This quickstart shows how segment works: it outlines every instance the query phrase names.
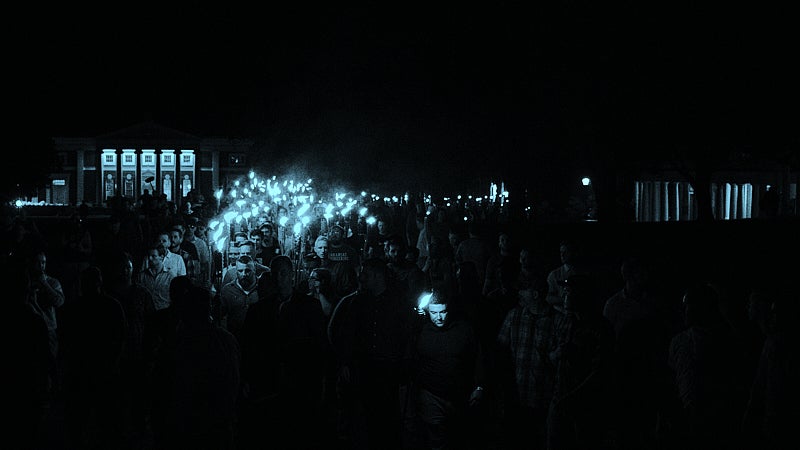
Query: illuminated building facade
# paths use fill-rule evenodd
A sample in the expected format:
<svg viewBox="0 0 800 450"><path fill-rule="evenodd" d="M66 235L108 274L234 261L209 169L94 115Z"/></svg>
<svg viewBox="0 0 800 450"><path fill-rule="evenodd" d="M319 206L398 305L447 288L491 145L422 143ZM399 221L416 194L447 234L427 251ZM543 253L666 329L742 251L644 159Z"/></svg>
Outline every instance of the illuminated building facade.
<svg viewBox="0 0 800 450"><path fill-rule="evenodd" d="M79 204L84 201L93 205L103 205L111 198L116 196L128 198L135 201L147 191L156 196L163 194L168 200L179 204L192 190L210 200L214 191L231 179L239 178L247 172L248 155L253 151L253 141L245 139L205 138L161 126L150 121L93 138L76 138L58 137L54 138L55 149L61 162L62 172L53 174L46 190L46 202L54 204Z"/></svg>

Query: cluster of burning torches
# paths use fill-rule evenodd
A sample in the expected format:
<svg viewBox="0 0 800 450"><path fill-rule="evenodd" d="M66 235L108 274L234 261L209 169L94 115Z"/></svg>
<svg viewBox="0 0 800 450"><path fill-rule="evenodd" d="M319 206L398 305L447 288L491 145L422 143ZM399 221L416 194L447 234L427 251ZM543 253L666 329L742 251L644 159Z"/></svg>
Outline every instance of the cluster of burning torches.
<svg viewBox="0 0 800 450"><path fill-rule="evenodd" d="M208 221L209 236L215 251L220 257L221 267L227 263L228 251L236 232L256 229L259 222L272 217L281 228L290 224L295 245L302 249L305 233L311 221L322 220L327 227L342 223L349 236L359 224L375 225L376 219L368 205L381 200L388 205L402 205L409 201L409 194L389 196L381 196L363 191L357 194L346 192L322 192L312 185L313 179L298 181L292 178L280 179L276 176L262 177L251 171L246 179L235 180L227 193L222 188L215 192L218 213ZM467 196L463 200L497 202L501 204L508 202L508 192L492 183L487 196ZM462 201L462 196L443 197L441 205L448 207L454 202ZM431 194L421 196L426 204L435 204ZM279 209L286 212L279 216L275 214ZM427 304L429 298L422 300Z"/></svg>

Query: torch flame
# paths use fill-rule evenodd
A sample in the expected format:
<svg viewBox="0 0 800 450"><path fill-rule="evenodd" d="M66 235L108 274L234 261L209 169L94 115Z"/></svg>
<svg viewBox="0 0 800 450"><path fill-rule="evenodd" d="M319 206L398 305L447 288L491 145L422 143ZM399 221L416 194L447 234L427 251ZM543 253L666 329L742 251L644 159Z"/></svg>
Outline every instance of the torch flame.
<svg viewBox="0 0 800 450"><path fill-rule="evenodd" d="M419 298L418 303L418 307L417 309L421 311L422 310L429 304L433 296L433 295L432 291L428 293L423 293Z"/></svg>

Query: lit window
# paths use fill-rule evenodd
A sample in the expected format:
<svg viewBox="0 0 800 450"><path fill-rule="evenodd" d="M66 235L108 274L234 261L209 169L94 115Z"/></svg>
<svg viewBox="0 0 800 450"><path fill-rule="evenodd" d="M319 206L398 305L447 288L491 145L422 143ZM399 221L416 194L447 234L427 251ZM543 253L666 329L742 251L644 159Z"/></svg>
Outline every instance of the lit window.
<svg viewBox="0 0 800 450"><path fill-rule="evenodd" d="M165 155L164 158L164 162L169 164L170 163L172 162L172 156L170 155Z"/></svg>
<svg viewBox="0 0 800 450"><path fill-rule="evenodd" d="M153 162L152 155L145 155L144 157L144 161L145 163L149 163L151 164Z"/></svg>
<svg viewBox="0 0 800 450"><path fill-rule="evenodd" d="M191 161L191 155L183 155L183 163L190 163Z"/></svg>
<svg viewBox="0 0 800 450"><path fill-rule="evenodd" d="M112 163L114 160L113 155L106 155L106 159L105 157L107 163Z"/></svg>
<svg viewBox="0 0 800 450"><path fill-rule="evenodd" d="M133 163L133 155L125 155L125 162L128 163Z"/></svg>

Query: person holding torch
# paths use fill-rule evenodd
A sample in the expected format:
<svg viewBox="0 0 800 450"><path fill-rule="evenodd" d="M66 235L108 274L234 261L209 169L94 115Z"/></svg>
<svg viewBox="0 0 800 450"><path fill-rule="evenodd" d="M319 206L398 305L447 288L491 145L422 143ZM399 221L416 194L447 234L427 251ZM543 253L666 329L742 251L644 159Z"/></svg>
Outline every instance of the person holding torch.
<svg viewBox="0 0 800 450"><path fill-rule="evenodd" d="M456 448L470 448L470 442L478 442L471 430L481 429L471 425L470 417L479 417L473 412L484 402L487 366L484 351L470 322L456 311L449 311L447 291L435 290L424 295L419 308L429 319L421 328L413 346L413 383L412 396L418 417L423 429L425 448L435 449Z"/></svg>

